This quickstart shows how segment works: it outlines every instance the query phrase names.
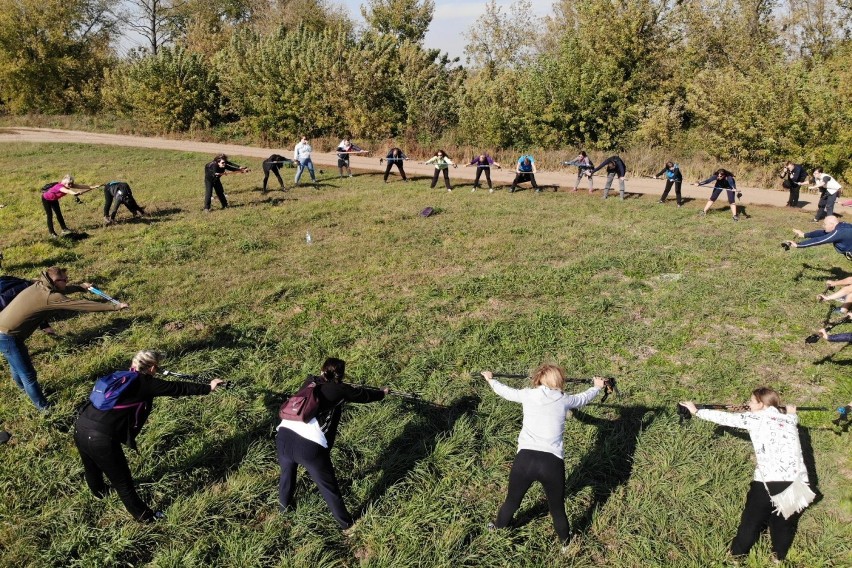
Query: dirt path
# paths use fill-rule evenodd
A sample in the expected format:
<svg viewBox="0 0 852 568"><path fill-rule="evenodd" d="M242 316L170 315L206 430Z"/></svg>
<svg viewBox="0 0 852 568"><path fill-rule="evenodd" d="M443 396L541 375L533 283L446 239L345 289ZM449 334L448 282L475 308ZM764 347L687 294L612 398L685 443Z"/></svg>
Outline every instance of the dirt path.
<svg viewBox="0 0 852 568"><path fill-rule="evenodd" d="M0 142L100 144L116 146L147 148L205 153L212 156L218 153L264 159L274 152L290 157L292 149L274 149L230 144L210 143L160 138L96 133L55 129L20 127L0 128ZM750 205L767 205L783 207L787 199L787 191L743 187L743 202ZM560 186L562 191L570 190L576 178L576 169L572 167L558 172L541 172L535 175L539 185ZM629 178L626 184L629 193L661 195L664 185L664 181L644 178ZM354 169L369 171L384 171L378 154L374 157L353 156L350 163ZM710 188L685 185L683 189L683 197L695 199L697 203L703 204L710 194ZM405 164L405 170L410 175L432 177L433 167L412 160ZM475 177L475 168L460 168L450 170L451 184L461 180L469 183ZM319 166L336 168L337 159L335 154L315 152L312 159ZM494 170L491 175L495 185L509 185L515 175L509 170ZM800 203L805 211L815 211L818 199L817 195L802 193ZM602 188L604 178L595 177L595 188ZM725 198L724 194L716 204L721 205ZM669 196L670 201L674 199L673 191ZM396 176L396 167L391 175Z"/></svg>

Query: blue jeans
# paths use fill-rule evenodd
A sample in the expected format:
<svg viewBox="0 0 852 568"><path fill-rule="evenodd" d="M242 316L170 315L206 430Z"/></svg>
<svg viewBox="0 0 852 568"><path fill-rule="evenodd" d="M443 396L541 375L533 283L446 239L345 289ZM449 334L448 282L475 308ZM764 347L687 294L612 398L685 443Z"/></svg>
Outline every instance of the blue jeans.
<svg viewBox="0 0 852 568"><path fill-rule="evenodd" d="M17 338L0 333L0 352L6 359L10 367L13 381L23 390L24 390L38 410L46 410L50 405L46 399L37 381L36 372L34 368L27 348L23 339Z"/></svg>
<svg viewBox="0 0 852 568"><path fill-rule="evenodd" d="M307 168L311 177L312 181L316 182L314 167L311 159L309 158L300 161L302 162L297 166L297 171L295 177L295 183L298 184L305 168Z"/></svg>

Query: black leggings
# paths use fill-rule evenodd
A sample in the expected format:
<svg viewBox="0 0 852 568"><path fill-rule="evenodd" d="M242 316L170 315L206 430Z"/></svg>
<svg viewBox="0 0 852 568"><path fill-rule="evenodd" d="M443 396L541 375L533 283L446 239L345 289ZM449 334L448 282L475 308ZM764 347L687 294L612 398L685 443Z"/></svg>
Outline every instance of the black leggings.
<svg viewBox="0 0 852 568"><path fill-rule="evenodd" d="M484 173L487 181L488 187L492 189L492 184L490 174L490 167L481 167L477 166L477 170L475 179L474 183L474 187L479 187L480 177Z"/></svg>
<svg viewBox="0 0 852 568"><path fill-rule="evenodd" d="M68 231L68 229L63 218L58 200L48 201L42 197L42 202L47 218L47 226L50 234L56 235L53 222L53 215L55 214L58 222L62 230Z"/></svg>
<svg viewBox="0 0 852 568"><path fill-rule="evenodd" d="M499 510L496 522L498 529L508 526L519 507L524 496L534 481L538 481L542 484L547 498L549 510L558 536L563 543L567 542L570 536L570 529L565 510L565 469L563 460L555 455L547 452L523 449L517 453L510 472L507 498Z"/></svg>
<svg viewBox="0 0 852 568"><path fill-rule="evenodd" d="M393 165L396 165L398 169L403 180L407 179L404 171L403 164L402 160L389 160L388 158L384 176L384 181L387 181L390 172Z"/></svg>
<svg viewBox="0 0 852 568"><path fill-rule="evenodd" d="M665 201L673 185L675 190L678 205L682 203L681 189L682 187L682 181L667 180L664 190L660 200Z"/></svg>
<svg viewBox="0 0 852 568"><path fill-rule="evenodd" d="M205 178L205 188L204 209L209 210L211 209L212 194L214 190L222 208L226 208L228 205L223 186L220 177L212 178Z"/></svg>
<svg viewBox="0 0 852 568"><path fill-rule="evenodd" d="M800 514L795 514L788 519L778 514L773 513L774 506L771 502L769 492L775 495L781 492L791 485L791 482L767 482L769 493L762 482L752 481L748 494L737 533L731 544L731 553L736 556L746 555L759 538L760 534L765 528L769 528L772 550L779 560L784 560L791 545L796 531Z"/></svg>
<svg viewBox="0 0 852 568"><path fill-rule="evenodd" d="M432 182L430 188L434 188L437 184L440 172L443 172L443 176L446 188L451 190L449 179L448 168L440 169L436 168L433 175Z"/></svg>
<svg viewBox="0 0 852 568"><path fill-rule="evenodd" d="M280 165L278 164L270 164L265 161L262 165L264 171L263 188L263 192L267 191L267 186L270 172L274 174L278 180L281 188L285 187L283 180L279 173Z"/></svg>
<svg viewBox="0 0 852 568"><path fill-rule="evenodd" d="M105 188L104 191L105 204L103 210L104 217L108 217L114 220L117 214L118 208L123 204L127 207L130 212L135 215L143 212L141 208L135 200L130 189L121 189L117 190L114 197L109 188Z"/></svg>
<svg viewBox="0 0 852 568"><path fill-rule="evenodd" d="M535 178L534 174L530 172L522 172L517 174L513 181L511 187L512 191L520 183L530 182L533 188L538 188Z"/></svg>
<svg viewBox="0 0 852 568"><path fill-rule="evenodd" d="M106 496L107 488L104 482L104 474L110 482L130 514L138 521L152 521L155 515L138 495L135 489L129 466L119 441L100 432L83 427L75 428L74 440L83 464L86 483L93 494L100 499Z"/></svg>
<svg viewBox="0 0 852 568"><path fill-rule="evenodd" d="M277 454L280 466L279 493L279 505L282 510L295 509L295 496L297 473L297 466L301 464L317 485L322 496L328 505L334 517L341 529L345 529L353 525L353 519L347 510L341 494L330 457L330 450L304 438L287 428L279 428L276 437Z"/></svg>

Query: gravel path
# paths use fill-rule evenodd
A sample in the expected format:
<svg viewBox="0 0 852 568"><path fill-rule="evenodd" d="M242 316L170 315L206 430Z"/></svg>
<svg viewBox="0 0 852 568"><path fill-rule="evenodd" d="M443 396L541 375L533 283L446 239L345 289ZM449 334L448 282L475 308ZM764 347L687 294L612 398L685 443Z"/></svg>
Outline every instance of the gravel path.
<svg viewBox="0 0 852 568"><path fill-rule="evenodd" d="M290 157L293 149L278 149L229 144L199 142L152 137L107 134L44 128L6 127L0 129L0 142L100 144L118 146L197 152L209 154L225 153L229 155L264 159L274 152ZM744 204L753 205L767 205L783 207L787 199L787 191L742 187ZM560 186L561 191L571 190L576 177L576 168L570 167L558 172L541 172L535 175L539 185ZM627 192L638 194L661 195L664 185L664 181L645 178L627 178ZM368 171L384 172L384 166L379 164L380 154L370 157L352 156L351 165L354 169ZM684 197L694 199L703 206L710 193L710 188L686 185L682 188ZM431 177L434 167L410 160L404 165L408 175ZM461 180L469 183L475 177L475 168L459 167L450 171L451 184ZM336 168L337 159L335 154L315 152L312 159L317 166ZM492 179L495 185L510 184L515 174L505 169L499 170L492 171ZM803 210L816 211L818 195L803 192L800 201ZM605 179L596 176L595 183L598 196ZM721 206L726 199L723 194L715 206ZM247 163L249 167L259 170L259 164ZM669 196L669 201L674 199L673 190ZM396 167L391 174L396 180ZM580 192L586 191L581 185ZM438 187L443 187L441 179Z"/></svg>

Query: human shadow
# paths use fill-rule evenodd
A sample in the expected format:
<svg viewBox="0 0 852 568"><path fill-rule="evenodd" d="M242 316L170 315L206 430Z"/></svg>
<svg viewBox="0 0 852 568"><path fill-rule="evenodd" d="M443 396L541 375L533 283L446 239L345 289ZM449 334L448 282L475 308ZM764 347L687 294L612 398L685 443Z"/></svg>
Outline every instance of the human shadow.
<svg viewBox="0 0 852 568"><path fill-rule="evenodd" d="M592 487L592 501L580 517L572 521L572 529L576 532L585 532L591 524L595 511L604 505L618 488L628 482L632 472L633 460L640 432L650 426L662 408L642 406L612 406L619 414L614 418L597 418L583 411L574 411L574 418L580 422L597 428L597 436L593 445L586 453L578 465L568 474L566 482L566 495L574 494L586 487ZM540 501L518 512L513 523L514 526L521 526L548 513L548 507L545 501Z"/></svg>
<svg viewBox="0 0 852 568"><path fill-rule="evenodd" d="M401 480L423 459L432 454L440 437L452 430L456 421L462 416L475 410L481 399L477 396L469 395L461 397L448 406L431 405L427 402L408 402L403 399L402 404L410 409L414 415L399 435L388 444L379 461L367 473L378 470L382 472L380 477L371 487L363 502L356 509L360 517L372 503L378 500L392 487Z"/></svg>
<svg viewBox="0 0 852 568"><path fill-rule="evenodd" d="M797 275L793 277L793 281L797 282L805 278L809 280L820 280L829 279L838 280L846 278L849 274L839 267L834 267L828 268L819 266L815 266L808 263L802 263L802 268ZM805 276L806 270L812 270L824 273L827 276Z"/></svg>

